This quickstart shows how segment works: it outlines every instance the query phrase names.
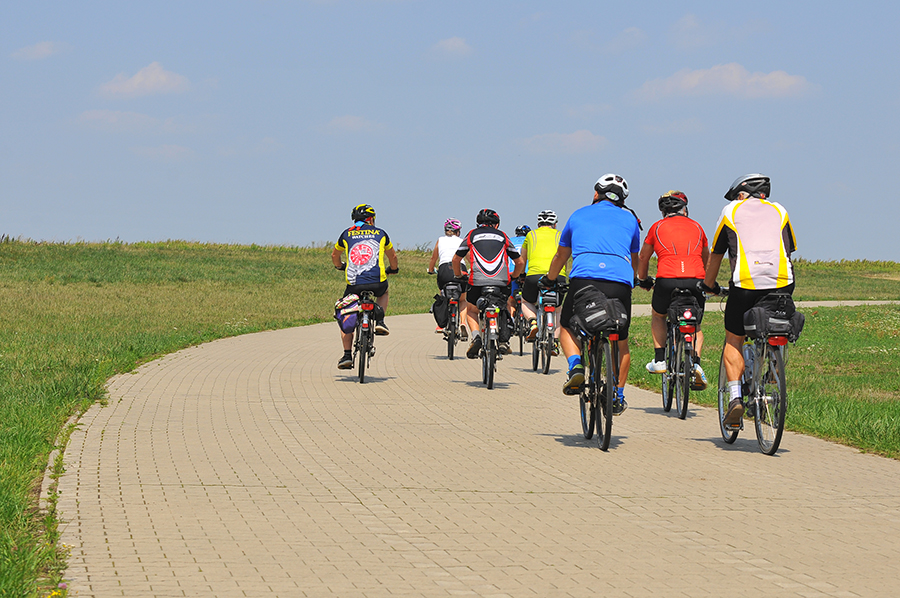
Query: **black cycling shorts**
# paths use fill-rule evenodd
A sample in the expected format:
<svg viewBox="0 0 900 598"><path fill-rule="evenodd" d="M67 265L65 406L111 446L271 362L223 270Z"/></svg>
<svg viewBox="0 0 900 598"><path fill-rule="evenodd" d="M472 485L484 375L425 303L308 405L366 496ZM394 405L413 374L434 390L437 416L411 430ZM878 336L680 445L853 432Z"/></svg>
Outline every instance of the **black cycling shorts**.
<svg viewBox="0 0 900 598"><path fill-rule="evenodd" d="M444 286L450 282L456 280L451 263L447 262L439 265L437 271L437 283L439 290L443 290ZM461 270L464 274L468 272L465 264L461 264ZM464 282L461 283L463 294L466 290L468 284Z"/></svg>
<svg viewBox="0 0 900 598"><path fill-rule="evenodd" d="M511 293L511 286L509 285L504 286L500 285L485 285L485 287L479 286L469 286L467 292L467 296L466 298L467 302L477 307L477 300L481 297L483 289L487 286L493 286L501 289L501 291L504 296L504 301L510 297Z"/></svg>
<svg viewBox="0 0 900 598"><path fill-rule="evenodd" d="M533 304L536 304L538 297L538 281L544 274L538 274L536 275L532 275L526 276L522 294L523 300ZM558 276L556 281L559 283L566 283L566 277Z"/></svg>
<svg viewBox="0 0 900 598"><path fill-rule="evenodd" d="M652 299L652 309L659 314L666 315L668 311L671 301L671 294L674 289L679 288L690 290L692 295L697 299L701 310L704 309L706 299L704 295L697 287L697 282L701 279L685 278L657 278L654 285L654 289Z"/></svg>
<svg viewBox="0 0 900 598"><path fill-rule="evenodd" d="M359 295L363 291L373 291L376 298L379 298L388 292L388 281L383 281L385 282L357 285L347 285L344 292L344 296L351 294Z"/></svg>
<svg viewBox="0 0 900 598"><path fill-rule="evenodd" d="M795 285L792 283L785 287L774 289L744 289L730 285L729 292L726 303L724 319L726 331L739 336L744 336L746 333L744 328L743 319L744 313L754 306L759 299L764 296L775 291L793 293Z"/></svg>
<svg viewBox="0 0 900 598"><path fill-rule="evenodd" d="M630 325L632 298L632 286L623 283L603 280L572 278L563 304L559 322L561 326L568 328L573 311L574 295L581 287L592 286L600 290L609 298L616 298L620 300L625 308L628 319L624 330L619 332L620 341L627 339Z"/></svg>

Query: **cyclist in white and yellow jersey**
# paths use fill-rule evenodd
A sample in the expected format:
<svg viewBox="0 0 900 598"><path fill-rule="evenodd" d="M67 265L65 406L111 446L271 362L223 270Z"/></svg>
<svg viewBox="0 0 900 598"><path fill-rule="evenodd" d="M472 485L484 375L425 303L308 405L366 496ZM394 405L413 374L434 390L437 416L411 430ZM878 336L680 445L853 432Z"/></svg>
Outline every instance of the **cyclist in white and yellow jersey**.
<svg viewBox="0 0 900 598"><path fill-rule="evenodd" d="M740 380L744 367L742 348L745 336L743 316L761 297L775 290L792 293L795 288L791 253L796 250L796 239L786 209L778 203L768 200L771 186L769 177L756 173L743 176L735 180L724 197L730 202L723 210L717 223L704 279L699 285L704 292L718 294L720 289L716 280L725 252L729 254L732 270L725 312L726 339L723 354L731 401L723 423L728 425L739 423L743 414Z"/></svg>
<svg viewBox="0 0 900 598"><path fill-rule="evenodd" d="M526 263L525 278L522 295L523 301L522 309L525 316L529 321L529 331L526 341L533 342L537 333L536 312L536 304L538 296L538 279L549 271L550 264L558 248L560 233L556 228L558 218L555 212L551 210L543 210L537 216L538 228L530 231L526 236L522 247L521 254ZM557 281L565 282L566 271L564 266ZM555 334L558 339L560 329L556 327Z"/></svg>

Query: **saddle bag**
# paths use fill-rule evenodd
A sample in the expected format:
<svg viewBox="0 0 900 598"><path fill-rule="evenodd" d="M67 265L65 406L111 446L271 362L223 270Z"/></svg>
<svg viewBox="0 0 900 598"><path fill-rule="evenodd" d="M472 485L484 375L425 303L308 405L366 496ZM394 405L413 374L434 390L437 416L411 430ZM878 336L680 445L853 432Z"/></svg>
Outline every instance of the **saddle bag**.
<svg viewBox="0 0 900 598"><path fill-rule="evenodd" d="M334 317L343 333L352 333L356 327L358 314L361 309L358 295L354 294L350 294L342 298L335 303L335 312Z"/></svg>
<svg viewBox="0 0 900 598"><path fill-rule="evenodd" d="M668 320L676 323L681 322L698 324L702 321L703 313L696 298L692 294L685 295L677 294L672 299L668 311Z"/></svg>
<svg viewBox="0 0 900 598"><path fill-rule="evenodd" d="M592 286L587 286L577 290L573 296L573 313L570 323L572 327L590 335L615 332L626 325L628 317L624 306L620 300L613 298L609 298L601 291Z"/></svg>
<svg viewBox="0 0 900 598"><path fill-rule="evenodd" d="M771 336L786 336L791 342L795 342L799 337L805 323L805 316L796 310L794 302L790 294L779 292L774 292L761 297L752 308L745 313L743 318L745 331L748 336L753 339L764 338Z"/></svg>

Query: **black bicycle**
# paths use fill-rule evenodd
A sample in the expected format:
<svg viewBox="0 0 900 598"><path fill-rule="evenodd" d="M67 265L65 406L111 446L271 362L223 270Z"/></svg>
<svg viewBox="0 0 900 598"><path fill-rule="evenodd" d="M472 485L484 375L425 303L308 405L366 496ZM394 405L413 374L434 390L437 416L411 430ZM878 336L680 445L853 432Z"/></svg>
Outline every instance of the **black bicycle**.
<svg viewBox="0 0 900 598"><path fill-rule="evenodd" d="M699 303L688 289L677 288L672 291L672 301L667 316L667 331L665 351L666 370L662 375L662 399L664 412L670 412L674 400L679 418L685 420L688 410L689 394L692 386L694 362L694 340L701 315Z"/></svg>
<svg viewBox="0 0 900 598"><path fill-rule="evenodd" d="M479 320L481 329L482 345L481 351L483 382L489 390L494 388L494 376L496 369L496 362L500 357L499 351L501 319L501 310L506 310L506 300L501 287L487 286L482 288L477 306L479 310Z"/></svg>
<svg viewBox="0 0 900 598"><path fill-rule="evenodd" d="M524 354L525 338L527 334L527 321L522 310L522 289L518 288L515 292L514 297L514 301L515 307L513 319L513 329L514 333L519 339L520 356Z"/></svg>
<svg viewBox="0 0 900 598"><path fill-rule="evenodd" d="M375 353L374 340L375 335L376 311L381 309L375 302L374 292L367 290L360 293L360 310L355 331L353 360L359 359L358 366L358 377L360 383L364 383L367 360L371 360Z"/></svg>
<svg viewBox="0 0 900 598"><path fill-rule="evenodd" d="M447 343L447 355L449 360L454 360L455 345L460 341L459 300L462 293L462 286L456 282L448 282L441 291L448 301L449 311L449 317L447 325L444 328L444 333Z"/></svg>
<svg viewBox="0 0 900 598"><path fill-rule="evenodd" d="M803 316L798 314L799 322L790 317L794 312L792 299L788 293L771 293L764 298L790 304L790 316L777 314L764 316L767 321L753 339L747 337L742 347L744 370L741 377L742 402L747 415L753 417L758 445L761 452L772 456L778 449L782 438L787 408L787 394L785 372L788 342L796 341L803 327ZM743 416L737 424L727 425L724 420L729 407L730 399L725 368L723 347L723 357L720 361L718 393L718 406L720 429L724 442L732 444L743 427ZM745 317L745 328L750 331Z"/></svg>
<svg viewBox="0 0 900 598"><path fill-rule="evenodd" d="M532 347L533 371L537 371L540 364L543 375L549 373L551 359L556 345L555 333L556 327L556 310L561 304L561 299L566 287L559 283L554 289L539 288L537 306L537 332Z"/></svg>
<svg viewBox="0 0 900 598"><path fill-rule="evenodd" d="M598 437L598 446L604 451L608 450L611 438L613 415L613 403L616 398L616 390L618 375L618 333L604 333L589 335L582 342L582 362L585 366L585 385L579 397L579 401L584 439L592 439L595 426Z"/></svg>

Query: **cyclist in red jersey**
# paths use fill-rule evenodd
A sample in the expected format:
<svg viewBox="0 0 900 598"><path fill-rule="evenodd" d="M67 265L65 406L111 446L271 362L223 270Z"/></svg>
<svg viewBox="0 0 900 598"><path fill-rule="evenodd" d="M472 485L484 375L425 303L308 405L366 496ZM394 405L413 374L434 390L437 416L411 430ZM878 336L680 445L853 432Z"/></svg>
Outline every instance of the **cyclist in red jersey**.
<svg viewBox="0 0 900 598"><path fill-rule="evenodd" d="M670 190L659 198L658 205L663 217L652 225L649 229L638 257L639 261L637 271L640 286L648 290L653 287L651 331L654 345L654 358L645 366L650 373L661 374L665 372L666 315L671 301L672 291L677 288L688 289L697 299L702 311L706 298L696 285L705 277L705 264L709 255L708 241L704 231L698 223L688 217L688 198L682 191ZM707 387L707 380L700 363L703 340L703 334L698 325L695 345L693 389L702 390ZM655 252L658 258L657 277L655 281L649 275L649 260Z"/></svg>

